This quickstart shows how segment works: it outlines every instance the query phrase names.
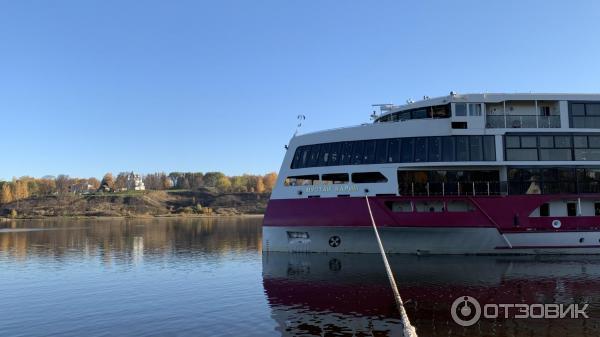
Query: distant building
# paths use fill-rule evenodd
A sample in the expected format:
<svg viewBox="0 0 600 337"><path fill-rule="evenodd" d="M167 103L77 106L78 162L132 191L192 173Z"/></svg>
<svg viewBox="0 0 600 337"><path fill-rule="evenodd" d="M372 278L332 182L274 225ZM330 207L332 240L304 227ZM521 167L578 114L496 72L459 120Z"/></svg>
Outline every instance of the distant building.
<svg viewBox="0 0 600 337"><path fill-rule="evenodd" d="M127 177L126 185L126 189L129 190L141 191L145 190L145 186L142 178L141 175L131 172Z"/></svg>
<svg viewBox="0 0 600 337"><path fill-rule="evenodd" d="M95 191L94 186L90 184L87 182L80 182L69 186L69 190L71 193L78 194L87 194L91 193Z"/></svg>

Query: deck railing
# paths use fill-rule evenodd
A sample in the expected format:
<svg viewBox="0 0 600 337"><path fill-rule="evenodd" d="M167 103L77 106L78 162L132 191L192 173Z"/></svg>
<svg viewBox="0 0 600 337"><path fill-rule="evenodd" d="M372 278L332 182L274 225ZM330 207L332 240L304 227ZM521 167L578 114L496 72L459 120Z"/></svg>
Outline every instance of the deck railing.
<svg viewBox="0 0 600 337"><path fill-rule="evenodd" d="M508 191L506 182L492 181L470 181L466 182L439 182L417 183L413 182L400 184L399 188L402 195L423 196L465 196L496 195L507 194Z"/></svg>
<svg viewBox="0 0 600 337"><path fill-rule="evenodd" d="M399 192L401 195L420 196L484 196L505 195L509 194L513 195L536 194L567 194L590 193L600 193L600 182L550 181L552 182L517 182L495 181L467 181L465 182L437 182L419 183L411 182L399 184Z"/></svg>
<svg viewBox="0 0 600 337"><path fill-rule="evenodd" d="M547 116L531 115L488 115L486 117L486 127L489 128L560 128L560 116L556 115Z"/></svg>

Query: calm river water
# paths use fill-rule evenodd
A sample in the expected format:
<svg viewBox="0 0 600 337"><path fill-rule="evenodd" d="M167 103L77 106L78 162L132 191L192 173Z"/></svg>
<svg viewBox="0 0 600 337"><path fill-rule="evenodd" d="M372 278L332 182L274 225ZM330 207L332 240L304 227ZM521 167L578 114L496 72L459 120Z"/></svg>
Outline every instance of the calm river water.
<svg viewBox="0 0 600 337"><path fill-rule="evenodd" d="M87 220L8 222L0 223L0 336L355 336L398 336L402 328L379 255L345 254L261 254L261 218L232 218L228 219ZM421 336L600 336L600 257L590 256L553 257L443 256L390 256L391 263L410 318ZM471 327L458 326L451 318L450 308L455 298L468 294L483 303L590 303L587 312L589 319L482 319Z"/></svg>

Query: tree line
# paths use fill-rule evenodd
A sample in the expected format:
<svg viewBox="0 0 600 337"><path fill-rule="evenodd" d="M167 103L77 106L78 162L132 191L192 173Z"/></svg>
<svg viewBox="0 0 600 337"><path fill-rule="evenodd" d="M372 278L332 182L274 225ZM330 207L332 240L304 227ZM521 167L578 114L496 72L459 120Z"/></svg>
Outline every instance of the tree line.
<svg viewBox="0 0 600 337"><path fill-rule="evenodd" d="M272 191L277 179L277 174L273 172L263 175L254 175L246 174L239 176L227 176L220 172L174 172L168 173L158 172L145 175L141 177L146 190L195 190L206 188L219 193L236 192L246 192L263 193ZM94 177L86 178L74 178L67 175L49 176L41 178L28 177L14 178L10 181L0 181L0 203L8 203L28 198L32 196L63 195L78 190L99 191L102 186L102 191L120 191L128 189L128 180L133 172L121 172L115 176L111 173L105 174L101 181Z"/></svg>

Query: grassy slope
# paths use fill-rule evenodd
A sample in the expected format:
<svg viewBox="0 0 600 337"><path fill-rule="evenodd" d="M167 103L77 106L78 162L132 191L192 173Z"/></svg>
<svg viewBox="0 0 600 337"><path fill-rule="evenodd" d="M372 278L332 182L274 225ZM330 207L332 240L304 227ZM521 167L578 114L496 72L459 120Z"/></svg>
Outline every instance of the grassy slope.
<svg viewBox="0 0 600 337"><path fill-rule="evenodd" d="M245 214L263 214L269 197L269 194L243 193L229 193L221 194L205 190L201 191L131 191L115 193L101 193L89 195L71 195L34 197L0 206L0 214L5 216L9 214L11 209L15 209L20 217L71 216L150 216L180 214L203 214L203 208L210 207L214 214L226 215Z"/></svg>

